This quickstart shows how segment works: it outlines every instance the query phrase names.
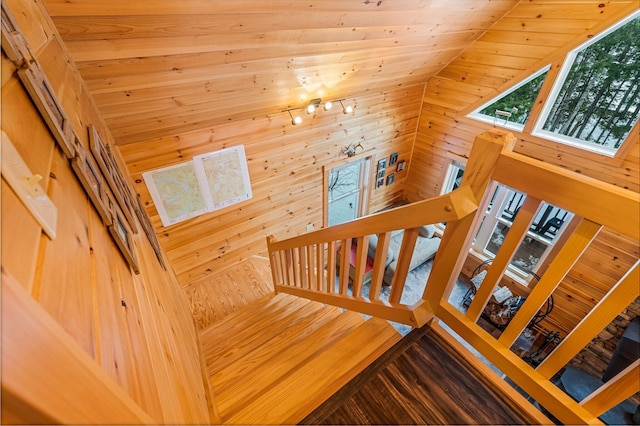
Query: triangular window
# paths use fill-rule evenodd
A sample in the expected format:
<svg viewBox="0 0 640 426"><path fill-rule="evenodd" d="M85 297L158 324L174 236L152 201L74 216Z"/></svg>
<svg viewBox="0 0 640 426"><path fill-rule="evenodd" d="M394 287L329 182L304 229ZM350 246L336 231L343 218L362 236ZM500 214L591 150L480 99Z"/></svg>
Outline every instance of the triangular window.
<svg viewBox="0 0 640 426"><path fill-rule="evenodd" d="M542 85L547 74L549 67L546 67L531 76L498 97L493 99L480 107L469 115L470 117L496 125L513 129L521 132L527 120Z"/></svg>

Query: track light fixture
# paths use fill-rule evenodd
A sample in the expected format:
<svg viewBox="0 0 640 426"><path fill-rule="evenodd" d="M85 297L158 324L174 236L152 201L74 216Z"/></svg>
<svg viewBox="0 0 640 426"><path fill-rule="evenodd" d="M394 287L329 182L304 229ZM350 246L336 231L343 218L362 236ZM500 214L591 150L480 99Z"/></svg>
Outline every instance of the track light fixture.
<svg viewBox="0 0 640 426"><path fill-rule="evenodd" d="M301 123L302 122L302 118L299 116L292 117L294 116L291 114L291 110L286 110L289 114L291 118L291 121L292 125L296 125Z"/></svg>
<svg viewBox="0 0 640 426"><path fill-rule="evenodd" d="M348 105L347 104L346 108L340 99L339 101L343 109L343 114L347 114L353 112L353 110L352 106Z"/></svg>
<svg viewBox="0 0 640 426"><path fill-rule="evenodd" d="M283 110L281 112L288 112L291 118L292 125L296 125L302 123L302 118L298 115L294 116L291 111L302 110L302 109L306 110L307 114L312 114L322 106L325 111L330 110L333 106L333 102L339 102L342 107L343 114L345 114L353 112L353 107L349 105L345 106L342 102L346 99L340 99L333 101L329 101L323 102L321 98L316 98L309 101L305 107L291 108Z"/></svg>

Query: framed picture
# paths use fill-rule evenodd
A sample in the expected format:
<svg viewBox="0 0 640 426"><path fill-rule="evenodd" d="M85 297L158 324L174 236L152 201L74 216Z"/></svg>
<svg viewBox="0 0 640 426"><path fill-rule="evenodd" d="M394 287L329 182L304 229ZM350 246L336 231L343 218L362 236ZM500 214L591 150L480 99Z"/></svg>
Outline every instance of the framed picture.
<svg viewBox="0 0 640 426"><path fill-rule="evenodd" d="M388 175L386 179L386 185L389 185L393 183L395 178L395 176L392 172L392 174Z"/></svg>
<svg viewBox="0 0 640 426"><path fill-rule="evenodd" d="M380 188L380 187L384 186L384 177L380 178L378 178L376 182L376 188Z"/></svg>
<svg viewBox="0 0 640 426"><path fill-rule="evenodd" d="M396 169L397 172L399 172L405 169L406 163L406 161L404 160L400 160L402 161L398 162Z"/></svg>
<svg viewBox="0 0 640 426"><path fill-rule="evenodd" d="M126 219L134 233L137 233L137 229L133 215L135 210L133 197L125 180L118 167L116 162L107 146L102 140L95 126L89 125L89 131L90 147L95 159L115 197L117 202L121 208Z"/></svg>
<svg viewBox="0 0 640 426"><path fill-rule="evenodd" d="M128 264L129 264L136 274L140 273L138 262L136 256L131 232L127 224L119 207L114 202L112 212L112 224L108 226L109 231Z"/></svg>
<svg viewBox="0 0 640 426"><path fill-rule="evenodd" d="M392 166L396 164L398 159L398 153L392 153L389 159L389 166Z"/></svg>
<svg viewBox="0 0 640 426"><path fill-rule="evenodd" d="M379 160L378 163L378 171L385 170L386 166L386 157L385 159Z"/></svg>
<svg viewBox="0 0 640 426"><path fill-rule="evenodd" d="M21 80L44 120L46 122L56 141L68 159L72 159L75 155L75 141L70 123L67 116L43 72L35 62L31 62L27 68L20 68L17 72Z"/></svg>
<svg viewBox="0 0 640 426"><path fill-rule="evenodd" d="M10 10L5 5L3 1L1 12L1 27L2 49L10 60L20 68L28 65L29 63L35 61L28 47L28 45L23 35L20 31L14 18Z"/></svg>
<svg viewBox="0 0 640 426"><path fill-rule="evenodd" d="M165 271L167 269L163 259L160 245L152 226L143 204L139 195L137 197L137 205L135 211L139 221L146 236L156 255L160 264Z"/></svg>
<svg viewBox="0 0 640 426"><path fill-rule="evenodd" d="M76 155L71 161L72 168L88 195L92 203L102 219L104 224L108 226L112 223L110 208L106 192L105 182L101 173L90 154L85 149L79 141L76 144ZM77 137L74 132L74 136Z"/></svg>
<svg viewBox="0 0 640 426"><path fill-rule="evenodd" d="M385 174L385 170L380 170L379 172L378 170L377 177L379 179L384 178Z"/></svg>

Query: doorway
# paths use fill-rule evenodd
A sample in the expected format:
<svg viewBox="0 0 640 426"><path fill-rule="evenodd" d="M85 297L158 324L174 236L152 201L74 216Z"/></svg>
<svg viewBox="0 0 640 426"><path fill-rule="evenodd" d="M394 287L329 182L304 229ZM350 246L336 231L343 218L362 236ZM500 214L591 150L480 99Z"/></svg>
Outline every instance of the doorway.
<svg viewBox="0 0 640 426"><path fill-rule="evenodd" d="M326 225L331 226L350 221L366 214L368 202L368 178L369 159L366 158L331 169L325 179L327 183L326 200Z"/></svg>

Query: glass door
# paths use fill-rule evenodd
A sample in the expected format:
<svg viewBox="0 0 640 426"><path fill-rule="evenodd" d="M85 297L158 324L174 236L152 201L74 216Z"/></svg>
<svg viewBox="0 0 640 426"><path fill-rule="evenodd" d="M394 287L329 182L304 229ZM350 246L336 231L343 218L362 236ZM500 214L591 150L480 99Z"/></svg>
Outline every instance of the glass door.
<svg viewBox="0 0 640 426"><path fill-rule="evenodd" d="M368 159L364 159L334 168L330 170L328 178L327 195L327 217L328 226L330 226L350 221L363 215L365 208L365 190L367 185L366 178L367 175L366 170L368 163Z"/></svg>

